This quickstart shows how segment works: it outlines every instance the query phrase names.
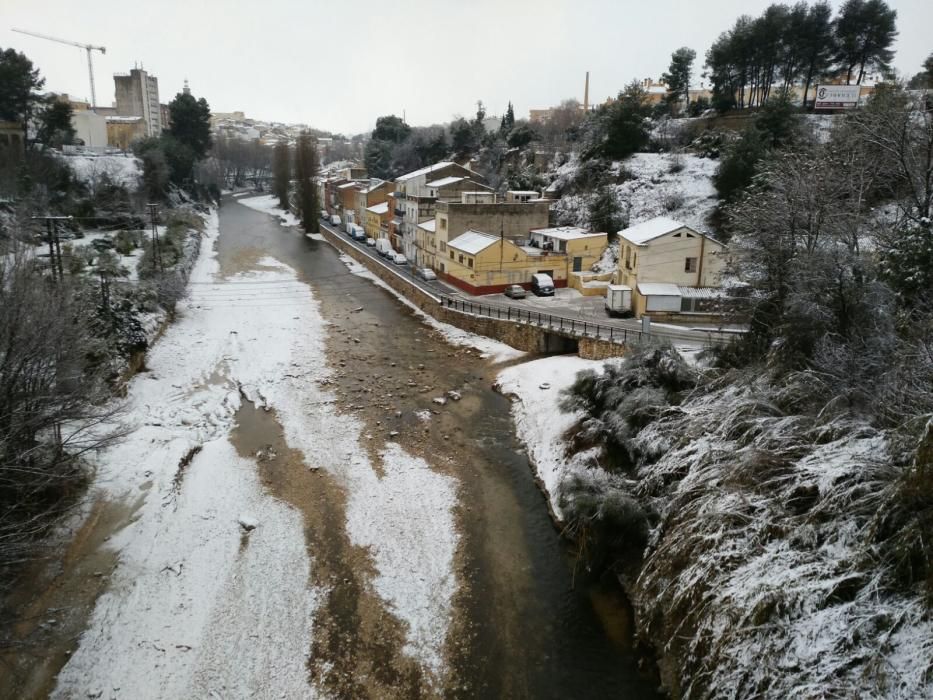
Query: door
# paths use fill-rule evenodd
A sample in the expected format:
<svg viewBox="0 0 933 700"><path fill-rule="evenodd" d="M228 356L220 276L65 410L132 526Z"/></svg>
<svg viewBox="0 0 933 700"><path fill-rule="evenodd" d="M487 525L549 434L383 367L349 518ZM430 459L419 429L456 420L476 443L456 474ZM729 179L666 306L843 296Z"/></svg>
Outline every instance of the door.
<svg viewBox="0 0 933 700"><path fill-rule="evenodd" d="M582 257L573 257L573 267L572 272L582 272Z"/></svg>

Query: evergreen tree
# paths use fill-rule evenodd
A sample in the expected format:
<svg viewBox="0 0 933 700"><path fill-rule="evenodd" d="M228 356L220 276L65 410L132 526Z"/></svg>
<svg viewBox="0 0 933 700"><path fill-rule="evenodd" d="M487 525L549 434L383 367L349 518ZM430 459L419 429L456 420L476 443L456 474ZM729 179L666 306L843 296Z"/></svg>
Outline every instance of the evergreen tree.
<svg viewBox="0 0 933 700"><path fill-rule="evenodd" d="M278 199L280 207L287 210L289 209L289 202L288 198L291 175L291 157L290 150L287 144L283 142L278 142L274 148L273 153L273 193Z"/></svg>
<svg viewBox="0 0 933 700"><path fill-rule="evenodd" d="M603 106L589 115L581 128L582 138L581 156L586 160L595 158L622 159L643 148L648 144L649 136L645 120L650 110L647 101L647 94L637 81L632 81L619 95L613 103Z"/></svg>
<svg viewBox="0 0 933 700"><path fill-rule="evenodd" d="M803 102L805 106L810 85L827 71L831 65L832 59L836 49L831 16L831 9L828 2L821 1L816 3L808 9L806 22L802 31L801 41L802 45L802 58L801 73L804 84Z"/></svg>
<svg viewBox="0 0 933 700"><path fill-rule="evenodd" d="M908 86L911 89L929 89L933 88L933 52L925 59L923 66L924 70L914 75L909 81Z"/></svg>
<svg viewBox="0 0 933 700"><path fill-rule="evenodd" d="M387 141L397 144L401 143L407 139L411 132L411 127L400 118L394 115L377 117L376 126L371 135L372 140Z"/></svg>
<svg viewBox="0 0 933 700"><path fill-rule="evenodd" d="M506 112L501 121L500 128L500 136L506 137L511 132L515 125L515 120L513 106L510 100Z"/></svg>
<svg viewBox="0 0 933 700"><path fill-rule="evenodd" d="M898 33L896 27L897 11L893 10L882 0L846 0L834 24L837 47L837 61L840 68L846 72L847 84L851 84L854 76L856 84L861 84L867 70L875 67L885 71L889 70L894 53L891 47Z"/></svg>
<svg viewBox="0 0 933 700"><path fill-rule="evenodd" d="M24 133L28 133L28 124L40 99L38 92L45 84L45 79L40 77L39 71L25 55L12 49L0 50L0 120L17 122L22 125Z"/></svg>
<svg viewBox="0 0 933 700"><path fill-rule="evenodd" d="M319 231L319 225L318 220L320 208L317 193L317 146L316 142L309 130L303 130L299 136L296 148L295 159L295 167L299 214L304 228L307 233L315 233Z"/></svg>
<svg viewBox="0 0 933 700"><path fill-rule="evenodd" d="M204 98L197 99L189 93L178 93L169 105L171 120L170 135L181 144L189 149L193 155L195 160L202 160L211 148L210 107Z"/></svg>
<svg viewBox="0 0 933 700"><path fill-rule="evenodd" d="M450 131L451 147L457 158L462 160L471 156L478 144L475 126L461 117L450 124Z"/></svg>
<svg viewBox="0 0 933 700"><path fill-rule="evenodd" d="M689 105L689 90L693 63L696 57L696 51L687 47L681 47L672 53L670 65L667 72L662 75L662 80L668 84L668 94L673 98L670 102L676 102L682 100L682 110L686 110Z"/></svg>
<svg viewBox="0 0 933 700"><path fill-rule="evenodd" d="M75 136L75 131L72 125L73 108L70 103L61 101L55 98L50 98L46 103L43 110L38 115L37 141L48 147L56 147L73 143Z"/></svg>
<svg viewBox="0 0 933 700"><path fill-rule="evenodd" d="M610 186L602 186L589 204L589 228L595 232L605 232L610 241L614 240L618 232L622 229L624 224L621 210L614 189Z"/></svg>

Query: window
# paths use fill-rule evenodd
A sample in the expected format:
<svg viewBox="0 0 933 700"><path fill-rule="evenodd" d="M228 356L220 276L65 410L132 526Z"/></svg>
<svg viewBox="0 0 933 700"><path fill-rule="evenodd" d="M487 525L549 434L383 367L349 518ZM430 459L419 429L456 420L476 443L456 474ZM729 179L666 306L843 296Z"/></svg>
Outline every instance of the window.
<svg viewBox="0 0 933 700"><path fill-rule="evenodd" d="M455 255L453 250L451 250L449 251L450 257L450 259L454 259Z"/></svg>
<svg viewBox="0 0 933 700"><path fill-rule="evenodd" d="M463 264L463 255L459 255L458 258L458 262L461 264Z"/></svg>
<svg viewBox="0 0 933 700"><path fill-rule="evenodd" d="M442 217L439 221L441 230L446 230L447 228L447 219Z"/></svg>
<svg viewBox="0 0 933 700"><path fill-rule="evenodd" d="M698 259L695 257L687 257L685 260L685 267L684 269L686 273L693 273L697 272L698 267L697 262Z"/></svg>
<svg viewBox="0 0 933 700"><path fill-rule="evenodd" d="M470 258L468 260L468 267L471 268L473 267L473 260L474 259Z"/></svg>
<svg viewBox="0 0 933 700"><path fill-rule="evenodd" d="M446 244L443 240L442 242L441 240L440 247L441 252L446 252L447 248L446 249Z"/></svg>

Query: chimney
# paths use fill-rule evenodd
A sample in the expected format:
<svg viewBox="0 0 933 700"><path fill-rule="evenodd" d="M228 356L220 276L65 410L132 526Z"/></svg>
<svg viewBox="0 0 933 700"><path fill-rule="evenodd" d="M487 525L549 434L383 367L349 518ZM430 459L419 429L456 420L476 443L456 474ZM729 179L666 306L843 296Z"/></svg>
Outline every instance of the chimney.
<svg viewBox="0 0 933 700"><path fill-rule="evenodd" d="M585 80L584 103L584 111L588 113L589 105L589 71L587 71Z"/></svg>

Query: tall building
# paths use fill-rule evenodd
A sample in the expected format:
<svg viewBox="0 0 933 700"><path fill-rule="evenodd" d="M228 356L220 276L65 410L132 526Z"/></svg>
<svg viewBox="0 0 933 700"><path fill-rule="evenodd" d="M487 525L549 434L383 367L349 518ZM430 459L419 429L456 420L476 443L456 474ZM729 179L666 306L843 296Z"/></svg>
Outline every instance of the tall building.
<svg viewBox="0 0 933 700"><path fill-rule="evenodd" d="M142 117L145 125L146 136L159 136L163 128L163 123L158 91L158 81L156 77L148 75L146 71L140 68L134 68L127 74L114 74L115 83L117 115L127 117Z"/></svg>

